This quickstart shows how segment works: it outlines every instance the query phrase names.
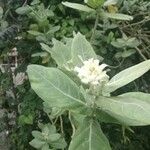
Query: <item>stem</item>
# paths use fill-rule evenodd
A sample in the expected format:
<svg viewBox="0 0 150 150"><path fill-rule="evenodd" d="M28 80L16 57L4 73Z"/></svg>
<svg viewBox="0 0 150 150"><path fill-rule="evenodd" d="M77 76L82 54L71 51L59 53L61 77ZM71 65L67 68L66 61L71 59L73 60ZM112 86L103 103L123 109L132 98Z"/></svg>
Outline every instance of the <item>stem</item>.
<svg viewBox="0 0 150 150"><path fill-rule="evenodd" d="M69 118L72 128L73 132L72 133L72 137L71 135L72 139L75 133L75 129L76 130L71 118L71 113L69 111Z"/></svg>
<svg viewBox="0 0 150 150"><path fill-rule="evenodd" d="M91 43L93 41L95 34L98 24L99 20L99 14L97 12L96 17L96 18L93 30L92 35L90 41Z"/></svg>
<svg viewBox="0 0 150 150"><path fill-rule="evenodd" d="M148 60L147 59L142 53L141 51L137 46L136 49L140 55L144 60Z"/></svg>
<svg viewBox="0 0 150 150"><path fill-rule="evenodd" d="M63 121L62 116L60 116L60 122L61 128L61 132L64 136L64 134Z"/></svg>

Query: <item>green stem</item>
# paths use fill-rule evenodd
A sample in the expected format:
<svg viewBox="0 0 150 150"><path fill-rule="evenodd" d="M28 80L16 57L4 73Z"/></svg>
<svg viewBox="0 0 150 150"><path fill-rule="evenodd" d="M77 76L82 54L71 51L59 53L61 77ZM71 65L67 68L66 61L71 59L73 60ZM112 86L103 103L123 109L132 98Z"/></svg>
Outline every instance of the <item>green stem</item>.
<svg viewBox="0 0 150 150"><path fill-rule="evenodd" d="M70 110L68 115L72 128L72 137L71 135L72 139L74 135L76 130L74 125L72 121L71 114Z"/></svg>
<svg viewBox="0 0 150 150"><path fill-rule="evenodd" d="M91 42L94 40L95 34L99 21L99 14L97 12L96 17L96 18L93 30L92 35L90 41Z"/></svg>
<svg viewBox="0 0 150 150"><path fill-rule="evenodd" d="M147 60L147 58L146 58L138 47L136 47L136 49L139 54L143 59L143 60Z"/></svg>

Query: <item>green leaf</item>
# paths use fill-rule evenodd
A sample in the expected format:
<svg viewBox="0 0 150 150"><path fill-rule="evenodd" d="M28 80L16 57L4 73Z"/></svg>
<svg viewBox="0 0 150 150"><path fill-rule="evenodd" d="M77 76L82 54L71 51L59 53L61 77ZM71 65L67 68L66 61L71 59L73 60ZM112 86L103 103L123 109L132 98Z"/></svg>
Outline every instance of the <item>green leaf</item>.
<svg viewBox="0 0 150 150"><path fill-rule="evenodd" d="M35 5L40 3L40 0L33 0L31 3L31 5Z"/></svg>
<svg viewBox="0 0 150 150"><path fill-rule="evenodd" d="M40 43L42 49L48 52L49 53L51 53L52 50L51 49L49 46L43 43Z"/></svg>
<svg viewBox="0 0 150 150"><path fill-rule="evenodd" d="M127 21L133 20L133 17L132 16L119 13L112 13L102 12L101 15L106 18L108 18L120 20L129 20Z"/></svg>
<svg viewBox="0 0 150 150"><path fill-rule="evenodd" d="M85 3L88 3L86 4L93 8L97 8L98 7L103 5L101 4L103 4L105 0L84 0Z"/></svg>
<svg viewBox="0 0 150 150"><path fill-rule="evenodd" d="M2 19L3 15L3 9L4 8L0 7L0 19Z"/></svg>
<svg viewBox="0 0 150 150"><path fill-rule="evenodd" d="M103 133L98 123L99 122L97 122L93 120L85 119L81 127L77 130L70 144L69 149L70 150L111 150L109 143L107 139Z"/></svg>
<svg viewBox="0 0 150 150"><path fill-rule="evenodd" d="M60 139L56 141L51 143L51 146L57 149L64 149L67 145L66 140L65 142L64 138L60 138Z"/></svg>
<svg viewBox="0 0 150 150"><path fill-rule="evenodd" d="M123 38L119 38L115 41L112 41L111 44L115 47L120 48L124 48L128 47L133 48L137 47L140 43L136 38L129 38L125 37Z"/></svg>
<svg viewBox="0 0 150 150"><path fill-rule="evenodd" d="M150 103L150 94L141 92L130 92L126 93L118 96L121 97L128 98L132 98L137 99L143 101L147 103Z"/></svg>
<svg viewBox="0 0 150 150"><path fill-rule="evenodd" d="M86 115L84 115L77 113L70 113L70 118L75 127L78 128L78 126L82 125L83 121L86 117Z"/></svg>
<svg viewBox="0 0 150 150"><path fill-rule="evenodd" d="M72 40L68 40L65 45L63 42L62 42L55 39L53 39L53 43L54 45L52 49L51 54L52 58L55 60L59 67L60 66L68 66L67 64L71 59L71 48Z"/></svg>
<svg viewBox="0 0 150 150"><path fill-rule="evenodd" d="M45 34L49 35L53 34L59 30L60 28L60 26L53 26L55 27L51 27L50 30Z"/></svg>
<svg viewBox="0 0 150 150"><path fill-rule="evenodd" d="M48 144L44 144L46 145L43 145L41 150L52 150L50 149Z"/></svg>
<svg viewBox="0 0 150 150"><path fill-rule="evenodd" d="M16 9L16 13L22 15L27 14L33 9L29 8L31 7L27 5L27 6L20 7Z"/></svg>
<svg viewBox="0 0 150 150"><path fill-rule="evenodd" d="M33 117L30 113L29 115L20 115L19 118L19 124L33 124Z"/></svg>
<svg viewBox="0 0 150 150"><path fill-rule="evenodd" d="M136 126L149 125L150 123L150 96L144 94L144 93L140 95L138 92L136 96L136 92L133 93L125 94L115 97L108 97L110 98L104 97L99 97L98 101L96 101L97 106L102 110L111 116L115 118L123 124L129 126ZM143 99L142 97L143 95ZM139 99L138 97L139 96Z"/></svg>
<svg viewBox="0 0 150 150"><path fill-rule="evenodd" d="M37 36L43 35L43 33L37 31L31 30L27 31L27 32L32 35Z"/></svg>
<svg viewBox="0 0 150 150"><path fill-rule="evenodd" d="M99 109L96 109L95 113L95 117L101 122L108 123L113 123L120 124L120 123L117 119L106 113L106 112Z"/></svg>
<svg viewBox="0 0 150 150"><path fill-rule="evenodd" d="M64 110L56 107L51 108L46 102L43 102L44 109L43 107L44 112L46 112L49 118L53 119L58 117L64 113Z"/></svg>
<svg viewBox="0 0 150 150"><path fill-rule="evenodd" d="M48 137L48 139L49 143L59 140L61 137L61 135L57 133L53 134L50 134Z"/></svg>
<svg viewBox="0 0 150 150"><path fill-rule="evenodd" d="M134 54L135 54L136 50L132 49L128 49L130 50L124 50L126 51L122 52L122 57L125 58L130 56Z"/></svg>
<svg viewBox="0 0 150 150"><path fill-rule="evenodd" d="M29 143L30 145L35 148L38 149L42 148L43 145L46 144L45 142L37 139L34 139L30 142Z"/></svg>
<svg viewBox="0 0 150 150"><path fill-rule="evenodd" d="M121 87L126 85L134 80L138 78L148 71L149 71L150 67L150 60L146 60L148 61L143 61L143 62L136 65L128 68L122 71L113 77L106 85L103 90L104 93L110 93L116 90Z"/></svg>
<svg viewBox="0 0 150 150"><path fill-rule="evenodd" d="M72 44L71 51L72 49L72 60L74 65L78 65L83 63L82 62L81 59L85 60L84 61L91 58L97 58L97 57L90 43L86 40L85 36L80 33L77 33L74 38Z"/></svg>
<svg viewBox="0 0 150 150"><path fill-rule="evenodd" d="M32 57L47 57L48 55L48 53L46 52L37 52L39 53L35 53L30 56Z"/></svg>
<svg viewBox="0 0 150 150"><path fill-rule="evenodd" d="M62 2L62 4L70 8L76 9L82 11L88 12L92 12L95 11L95 10L87 6L75 3L66 2Z"/></svg>
<svg viewBox="0 0 150 150"><path fill-rule="evenodd" d="M58 131L56 131L56 127L55 126L50 124L50 123L46 124L42 127L42 133L45 134L54 134Z"/></svg>
<svg viewBox="0 0 150 150"><path fill-rule="evenodd" d="M115 54L115 58L121 58L119 57L126 58L136 53L136 50L134 49L128 49L130 50L125 50L122 52L118 52Z"/></svg>
<svg viewBox="0 0 150 150"><path fill-rule="evenodd" d="M81 93L80 94L80 90L78 87L69 77L59 70L55 68L47 68L42 66L36 65L29 65L27 70L31 85L33 89L37 94L40 97L52 107L67 108L69 109L79 107L85 106L85 101Z"/></svg>
<svg viewBox="0 0 150 150"><path fill-rule="evenodd" d="M32 133L33 137L39 140L44 140L44 138L41 132L37 131L32 131Z"/></svg>

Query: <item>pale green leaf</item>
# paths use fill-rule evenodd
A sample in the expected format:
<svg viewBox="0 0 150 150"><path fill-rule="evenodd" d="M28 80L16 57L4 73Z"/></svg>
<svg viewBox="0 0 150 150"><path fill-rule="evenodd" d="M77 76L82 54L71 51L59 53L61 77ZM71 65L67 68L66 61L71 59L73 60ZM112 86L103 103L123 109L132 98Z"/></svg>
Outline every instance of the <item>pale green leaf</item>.
<svg viewBox="0 0 150 150"><path fill-rule="evenodd" d="M36 65L29 65L27 70L28 74L31 84L31 86L33 89L37 94L40 97L52 107L69 108L67 109L81 106L85 106L84 99L81 93L80 94L80 90L78 87L69 77L59 70L55 68L47 68L42 66Z"/></svg>
<svg viewBox="0 0 150 150"><path fill-rule="evenodd" d="M44 140L44 138L41 132L37 131L32 131L32 133L33 137L39 140Z"/></svg>
<svg viewBox="0 0 150 150"><path fill-rule="evenodd" d="M45 135L50 134L55 134L57 131L55 126L50 124L50 123L43 125L41 129L43 134L47 134Z"/></svg>
<svg viewBox="0 0 150 150"><path fill-rule="evenodd" d="M43 34L43 33L36 31L32 30L28 30L30 31L27 31L28 33L35 36L39 36Z"/></svg>
<svg viewBox="0 0 150 150"><path fill-rule="evenodd" d="M32 10L30 6L29 5L25 5L27 6L20 7L16 9L16 13L22 15L27 14Z"/></svg>
<svg viewBox="0 0 150 150"><path fill-rule="evenodd" d="M85 119L81 127L77 130L70 144L69 149L70 150L111 150L109 143L107 139L103 133L98 123L99 122L97 122L93 120Z"/></svg>
<svg viewBox="0 0 150 150"><path fill-rule="evenodd" d="M56 149L64 149L67 145L67 144L64 138L61 137L61 138L56 141L51 143L51 146L55 148Z"/></svg>
<svg viewBox="0 0 150 150"><path fill-rule="evenodd" d="M48 52L49 53L51 53L52 50L51 49L49 46L43 43L40 43L42 49Z"/></svg>
<svg viewBox="0 0 150 150"><path fill-rule="evenodd" d="M52 150L50 149L48 144L47 144L43 145L43 146L41 150Z"/></svg>
<svg viewBox="0 0 150 150"><path fill-rule="evenodd" d="M54 45L52 49L51 54L52 58L55 60L59 67L60 66L67 66L69 62L71 59L71 48L72 40L70 39L67 40L66 44L65 44L62 42L55 39L53 39L53 45Z"/></svg>
<svg viewBox="0 0 150 150"><path fill-rule="evenodd" d="M61 135L57 133L53 134L50 134L48 137L48 142L51 142L49 143L59 140L61 137Z"/></svg>
<svg viewBox="0 0 150 150"><path fill-rule="evenodd" d="M103 4L105 0L84 0L85 3L89 6L95 9L101 6L103 5L101 4Z"/></svg>
<svg viewBox="0 0 150 150"><path fill-rule="evenodd" d="M112 13L102 12L101 15L106 18L109 18L119 20L129 20L127 21L133 20L133 17L132 16L119 13Z"/></svg>
<svg viewBox="0 0 150 150"><path fill-rule="evenodd" d="M119 97L132 98L137 99L143 101L147 102L145 103L150 103L150 94L141 92L130 92L120 95L119 96Z"/></svg>
<svg viewBox="0 0 150 150"><path fill-rule="evenodd" d="M149 71L150 67L150 60L146 60L148 61L143 61L143 62L136 65L128 68L115 75L106 85L103 90L104 90L104 93L109 93L114 91L123 86L124 86L138 78L148 71Z"/></svg>
<svg viewBox="0 0 150 150"><path fill-rule="evenodd" d="M44 144L47 144L45 142L37 139L34 139L30 142L29 143L30 145L35 148L38 149L42 148Z"/></svg>
<svg viewBox="0 0 150 150"><path fill-rule="evenodd" d="M138 93L137 96L133 96L137 94L135 93L131 94L132 93L126 95L126 94L118 96L119 97L99 97L98 101L96 101L97 106L102 110L104 111L111 116L117 119L122 124L130 126L136 126L149 125L150 123L150 103L150 99L144 99L146 98L150 98L149 96L143 94L138 98L137 99ZM144 95L143 99L142 97Z"/></svg>
<svg viewBox="0 0 150 150"><path fill-rule="evenodd" d="M62 2L62 4L70 8L76 9L82 11L88 12L92 12L95 11L95 10L85 5L83 5L75 3L66 2Z"/></svg>
<svg viewBox="0 0 150 150"><path fill-rule="evenodd" d="M0 20L3 16L3 9L0 5Z"/></svg>
<svg viewBox="0 0 150 150"><path fill-rule="evenodd" d="M40 0L33 0L31 3L31 5L35 5L40 3Z"/></svg>
<svg viewBox="0 0 150 150"><path fill-rule="evenodd" d="M30 56L32 57L47 57L48 55L48 53L46 52L37 52L39 53L35 53Z"/></svg>
<svg viewBox="0 0 150 150"><path fill-rule="evenodd" d="M97 58L97 57L90 43L86 40L85 36L80 33L77 33L74 38L73 40L71 49L72 53L72 60L74 65L82 64L82 60L84 61L91 58Z"/></svg>
<svg viewBox="0 0 150 150"><path fill-rule="evenodd" d="M120 124L118 120L110 115L106 113L106 112L99 109L96 109L95 114L96 118L101 122L108 123L113 123Z"/></svg>

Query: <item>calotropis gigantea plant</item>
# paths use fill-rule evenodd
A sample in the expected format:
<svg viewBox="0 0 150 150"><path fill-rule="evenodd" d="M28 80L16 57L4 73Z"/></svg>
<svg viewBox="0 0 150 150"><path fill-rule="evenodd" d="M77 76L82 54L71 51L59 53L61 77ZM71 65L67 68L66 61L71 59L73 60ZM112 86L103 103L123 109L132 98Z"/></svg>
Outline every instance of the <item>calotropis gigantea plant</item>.
<svg viewBox="0 0 150 150"><path fill-rule="evenodd" d="M71 39L66 39L65 43L58 41L54 39L53 42L54 45L52 49L47 45L41 43L42 49L46 50L56 62L58 66L57 68L49 67L45 67L37 65L29 65L27 71L31 84L31 86L36 93L40 97L52 108L57 108L68 111L73 119L76 120L74 125L76 129L73 135L72 140L69 146L69 150L111 150L108 140L102 131L99 123L103 122L106 123L114 123L119 124L125 126L142 126L150 124L150 94L139 92L132 92L126 93L116 96L111 96L111 93L125 85L140 77L150 69L150 60L144 61L136 65L126 69L117 74L110 79L105 69L108 66L104 64L99 65L99 60L92 47L82 34L78 33Z"/></svg>

